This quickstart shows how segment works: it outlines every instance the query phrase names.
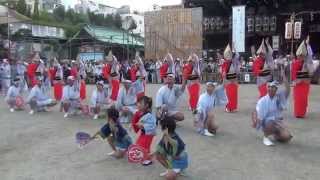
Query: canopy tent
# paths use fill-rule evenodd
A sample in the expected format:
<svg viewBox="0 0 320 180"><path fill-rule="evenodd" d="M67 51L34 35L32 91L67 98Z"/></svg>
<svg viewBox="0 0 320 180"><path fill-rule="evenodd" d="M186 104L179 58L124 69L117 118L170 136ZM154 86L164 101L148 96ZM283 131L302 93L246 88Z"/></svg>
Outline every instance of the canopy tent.
<svg viewBox="0 0 320 180"><path fill-rule="evenodd" d="M0 24L4 24L20 22L27 21L31 21L31 19L13 10L8 8L5 6L0 5Z"/></svg>

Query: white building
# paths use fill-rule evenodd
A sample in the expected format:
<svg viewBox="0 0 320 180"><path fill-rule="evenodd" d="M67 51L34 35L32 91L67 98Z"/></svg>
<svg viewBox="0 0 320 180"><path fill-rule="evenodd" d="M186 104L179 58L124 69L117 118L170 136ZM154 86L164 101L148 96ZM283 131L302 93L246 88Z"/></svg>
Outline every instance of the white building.
<svg viewBox="0 0 320 180"><path fill-rule="evenodd" d="M136 34L141 35L139 36L144 37L144 16L139 14L121 14L122 22L122 26L124 29L128 29L133 20L136 23L137 27L137 28L133 30L133 33Z"/></svg>
<svg viewBox="0 0 320 180"><path fill-rule="evenodd" d="M15 34L18 30L23 29L28 29L32 32L32 36L37 37L47 37L60 39L64 39L65 37L65 32L63 28L56 27L50 26L38 25L26 23L13 23L11 24L10 25L10 32L11 34Z"/></svg>
<svg viewBox="0 0 320 180"><path fill-rule="evenodd" d="M75 5L75 10L77 13L81 13L85 14L88 10L96 14L102 14L105 16L115 14L117 13L117 8L113 7L100 3L97 2L93 0L80 0L78 4Z"/></svg>

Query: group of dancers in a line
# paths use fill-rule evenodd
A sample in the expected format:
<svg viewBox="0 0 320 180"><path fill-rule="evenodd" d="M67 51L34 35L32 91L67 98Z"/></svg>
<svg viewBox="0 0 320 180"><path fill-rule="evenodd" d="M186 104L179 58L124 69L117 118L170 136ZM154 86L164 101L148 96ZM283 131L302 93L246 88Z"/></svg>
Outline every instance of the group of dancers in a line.
<svg viewBox="0 0 320 180"><path fill-rule="evenodd" d="M134 61L137 70L135 76L125 75L122 81L123 87L120 88L119 71L118 61L111 51L105 59L102 78L98 80L90 98L90 105L85 105L86 93L86 86L85 81L86 75L83 64L80 60L72 61L70 74L64 84L62 67L57 60L52 61L48 69L44 64L37 53L33 55L29 64L18 62L17 69L17 76L6 92L5 99L9 106L11 112L25 108L25 105L30 105L30 115L40 111L47 111L49 107L54 106L59 102L61 110L66 118L79 112L90 114L95 119L99 118L102 109L107 109L107 123L93 137L99 136L107 139L113 151L110 155L120 158L124 156L129 147L133 142L127 131L121 124L126 123L131 123L133 131L140 134L134 144L144 149L148 155L142 161L142 165L150 165L154 156L166 168L165 172L160 174L168 179L174 179L188 167L188 157L185 144L175 131L176 123L185 120L184 114L178 110L178 101L186 88L189 93L189 105L194 115L194 125L197 133L206 136L214 136L217 132L218 126L215 120L215 113L214 109L218 106L225 106L226 112L236 113L238 105L238 84L237 79L240 69L239 55L234 48L228 45L224 52L224 61L221 67L221 72L223 79L222 83L212 82L206 82L206 90L201 95L199 59L196 54L191 54L188 59L188 63L183 66L183 81L181 85L175 84L174 60L170 52L164 59L161 70L164 83L157 93L155 99L155 105L156 112L152 113L153 105L151 97L145 96L145 79L146 73L142 59L137 54ZM286 108L290 92L290 85L283 69L281 70L282 82L272 81L272 72L274 68L273 52L268 39L264 39L257 51L257 55L253 63L253 72L257 79L257 83L260 96L252 117L253 127L263 131L263 143L268 146L274 145L273 141L286 142L290 141L292 136L283 122L283 112ZM304 118L307 110L310 85L310 77L313 72L312 65L312 52L308 38L301 43L291 64L291 76L294 83L293 91L294 109L294 115L298 118ZM151 152L151 145L156 133L157 124L160 124L163 136L158 144L155 152ZM28 91L24 77L26 71L31 89L25 99L23 91ZM4 60L1 71L5 72L5 66L8 62ZM49 95L53 87L54 99Z"/></svg>

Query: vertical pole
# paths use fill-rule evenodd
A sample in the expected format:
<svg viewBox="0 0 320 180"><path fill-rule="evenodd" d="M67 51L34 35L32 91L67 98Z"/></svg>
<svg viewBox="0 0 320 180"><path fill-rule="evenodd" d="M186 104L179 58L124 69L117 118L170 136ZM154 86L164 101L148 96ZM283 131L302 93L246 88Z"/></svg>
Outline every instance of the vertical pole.
<svg viewBox="0 0 320 180"><path fill-rule="evenodd" d="M293 12L291 16L292 29L292 33L291 36L292 34L291 41L291 55L293 58L293 54L294 40L294 31L295 33L294 28L295 16L295 12Z"/></svg>
<svg viewBox="0 0 320 180"><path fill-rule="evenodd" d="M8 60L10 60L11 50L10 35L10 30L9 15L9 5L8 3L7 12L7 29L8 43Z"/></svg>

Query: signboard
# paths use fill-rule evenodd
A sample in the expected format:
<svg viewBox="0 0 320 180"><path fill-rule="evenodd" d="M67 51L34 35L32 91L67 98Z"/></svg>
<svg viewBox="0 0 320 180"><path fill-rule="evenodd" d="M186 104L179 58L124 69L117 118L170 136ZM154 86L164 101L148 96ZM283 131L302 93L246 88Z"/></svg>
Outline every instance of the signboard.
<svg viewBox="0 0 320 180"><path fill-rule="evenodd" d="M273 50L278 51L279 49L279 41L280 37L278 36L272 36L272 46Z"/></svg>
<svg viewBox="0 0 320 180"><path fill-rule="evenodd" d="M302 22L295 22L294 27L294 39L300 39L301 37L301 30Z"/></svg>
<svg viewBox="0 0 320 180"><path fill-rule="evenodd" d="M233 6L232 9L232 40L234 44L235 48L237 52L245 52L245 6Z"/></svg>
<svg viewBox="0 0 320 180"><path fill-rule="evenodd" d="M285 25L285 39L291 39L292 37L292 31L293 31L292 27L292 23L290 22L286 22Z"/></svg>

